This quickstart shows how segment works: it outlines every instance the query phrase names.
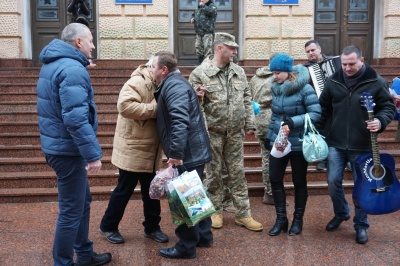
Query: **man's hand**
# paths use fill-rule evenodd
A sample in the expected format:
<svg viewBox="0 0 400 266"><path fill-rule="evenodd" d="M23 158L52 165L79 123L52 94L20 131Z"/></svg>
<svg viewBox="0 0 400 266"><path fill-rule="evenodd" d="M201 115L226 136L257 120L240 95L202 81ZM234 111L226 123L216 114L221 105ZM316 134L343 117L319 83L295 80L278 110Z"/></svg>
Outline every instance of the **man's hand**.
<svg viewBox="0 0 400 266"><path fill-rule="evenodd" d="M96 160L96 161L91 162L86 166L86 170L90 173L96 173L100 171L102 164L100 160Z"/></svg>
<svg viewBox="0 0 400 266"><path fill-rule="evenodd" d="M199 86L195 88L195 91L199 101L202 101L203 97L204 99L205 90L204 86L200 85Z"/></svg>
<svg viewBox="0 0 400 266"><path fill-rule="evenodd" d="M394 95L392 96L394 101L395 102L400 102L400 95Z"/></svg>
<svg viewBox="0 0 400 266"><path fill-rule="evenodd" d="M168 163L170 163L174 165L183 165L183 160L176 159L170 158L169 158L167 162Z"/></svg>
<svg viewBox="0 0 400 266"><path fill-rule="evenodd" d="M93 61L92 59L89 59L90 64L86 67L88 68L92 68L96 67L96 65Z"/></svg>
<svg viewBox="0 0 400 266"><path fill-rule="evenodd" d="M255 133L253 129L246 129L245 132L246 135L251 135Z"/></svg>
<svg viewBox="0 0 400 266"><path fill-rule="evenodd" d="M380 130L381 128L381 124L379 120L375 118L373 121L367 120L369 121L365 121L368 129L371 131L369 132L376 132Z"/></svg>

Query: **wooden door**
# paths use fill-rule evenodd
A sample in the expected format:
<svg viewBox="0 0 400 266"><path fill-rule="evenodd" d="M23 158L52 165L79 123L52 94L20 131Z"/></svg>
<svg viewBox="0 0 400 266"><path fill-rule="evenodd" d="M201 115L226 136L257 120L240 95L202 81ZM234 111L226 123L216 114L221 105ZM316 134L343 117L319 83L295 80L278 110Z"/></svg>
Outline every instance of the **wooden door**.
<svg viewBox="0 0 400 266"><path fill-rule="evenodd" d="M198 59L195 50L195 38L196 36L193 24L190 23L191 16L198 5L198 0L174 0L174 29L176 29L174 36L174 52L177 57L179 65L194 65L198 63ZM234 35L237 39L238 35L238 1L230 0L213 0L218 9L217 15L217 19L215 27L215 32L227 32Z"/></svg>
<svg viewBox="0 0 400 266"><path fill-rule="evenodd" d="M34 62L37 66L41 64L39 60L39 55L42 49L55 38L60 38L62 30L69 22L69 16L67 12L67 6L70 0L31 0L32 38L32 53ZM95 13L95 0L90 0L88 1L92 11L88 18L90 24L90 28L93 35L95 47L96 46ZM93 51L93 58L97 54Z"/></svg>
<svg viewBox="0 0 400 266"><path fill-rule="evenodd" d="M340 55L343 48L349 45L355 45L360 48L366 61L372 60L373 50L374 22L373 24L374 8L374 0L316 0L315 5L315 39L319 41L323 53L329 55Z"/></svg>

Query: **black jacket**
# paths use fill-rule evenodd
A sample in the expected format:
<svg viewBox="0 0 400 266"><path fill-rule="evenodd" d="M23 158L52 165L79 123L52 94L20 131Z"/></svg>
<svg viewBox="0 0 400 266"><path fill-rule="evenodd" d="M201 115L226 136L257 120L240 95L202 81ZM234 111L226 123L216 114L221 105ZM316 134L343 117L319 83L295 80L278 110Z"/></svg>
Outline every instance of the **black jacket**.
<svg viewBox="0 0 400 266"><path fill-rule="evenodd" d="M186 168L191 168L196 167L211 161L211 153L209 140L208 136L200 109L197 96L191 86L183 76L179 73L174 72L167 75L158 87L155 93L155 97L158 106L157 113L157 129L161 144L165 154L168 158L181 159Z"/></svg>
<svg viewBox="0 0 400 266"><path fill-rule="evenodd" d="M374 112L374 117L378 119L381 123L381 128L378 133L383 132L388 124L392 121L395 111L395 107L391 96L388 89L387 81L383 78L372 68L366 63L366 69L351 92L346 88L344 80L344 73L342 69L337 70L329 79L319 99L322 110L322 114L321 118L316 124L318 130L323 129L329 118L331 120L326 131L326 139L329 146L344 150L363 151L367 152L371 150L371 142L370 133L366 126L365 121L369 120L367 109L361 105L361 97L364 92L369 92L372 96L375 103Z"/></svg>

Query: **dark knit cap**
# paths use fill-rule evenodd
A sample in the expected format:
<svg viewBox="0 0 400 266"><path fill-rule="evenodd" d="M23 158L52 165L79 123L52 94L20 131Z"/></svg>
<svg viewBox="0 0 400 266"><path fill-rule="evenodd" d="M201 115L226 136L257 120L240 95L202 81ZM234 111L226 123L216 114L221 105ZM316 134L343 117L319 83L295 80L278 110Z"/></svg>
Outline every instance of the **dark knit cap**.
<svg viewBox="0 0 400 266"><path fill-rule="evenodd" d="M294 59L288 55L286 54L277 54L272 60L270 64L270 71L285 72L292 72L293 68Z"/></svg>

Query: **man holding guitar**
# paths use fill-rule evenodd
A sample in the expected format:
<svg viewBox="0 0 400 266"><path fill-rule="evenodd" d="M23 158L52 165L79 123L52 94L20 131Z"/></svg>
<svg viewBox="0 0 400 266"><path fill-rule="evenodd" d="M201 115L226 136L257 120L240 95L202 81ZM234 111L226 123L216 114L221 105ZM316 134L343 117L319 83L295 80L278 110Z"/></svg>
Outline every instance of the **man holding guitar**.
<svg viewBox="0 0 400 266"><path fill-rule="evenodd" d="M335 231L343 221L350 220L350 210L344 194L343 183L344 171L347 161L351 163L353 170L355 166L354 162L361 155L371 152L371 143L370 132L381 133L392 120L395 112L393 101L388 89L387 81L378 74L372 67L365 63L359 48L353 45L344 48L341 57L342 68L335 72L328 80L324 89L319 98L322 109L322 115L320 121L315 124L321 130L328 126L326 138L329 148L327 176L329 193L333 202L334 216L326 226L326 231ZM366 213L359 208L355 206L355 214L353 221L356 232L356 243L363 244L368 242L367 230L369 226ZM375 100L374 118L371 122L365 109L361 106L362 94L367 91ZM355 170L353 171L353 180L357 178Z"/></svg>

